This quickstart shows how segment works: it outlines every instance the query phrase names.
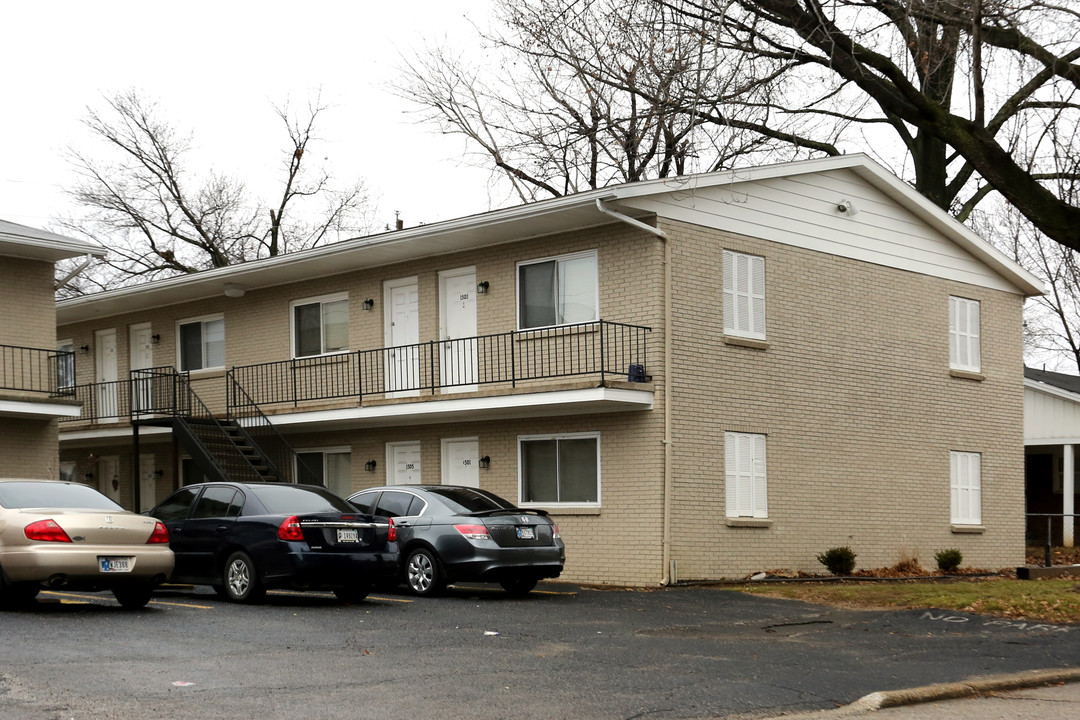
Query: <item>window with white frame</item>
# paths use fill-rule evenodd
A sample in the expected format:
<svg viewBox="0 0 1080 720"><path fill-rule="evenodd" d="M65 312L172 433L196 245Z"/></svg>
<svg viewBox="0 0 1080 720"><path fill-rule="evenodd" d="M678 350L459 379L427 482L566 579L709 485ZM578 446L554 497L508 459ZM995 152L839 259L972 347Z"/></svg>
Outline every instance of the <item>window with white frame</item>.
<svg viewBox="0 0 1080 720"><path fill-rule="evenodd" d="M347 351L349 346L349 307L347 294L332 295L296 301L292 303L293 356L298 358Z"/></svg>
<svg viewBox="0 0 1080 720"><path fill-rule="evenodd" d="M349 448L329 448L327 449L315 449L297 450L297 471L296 475L298 483L320 485L343 497L352 493L351 452Z"/></svg>
<svg viewBox="0 0 1080 720"><path fill-rule="evenodd" d="M950 365L952 369L975 372L981 372L980 341L980 301L950 296L949 301Z"/></svg>
<svg viewBox="0 0 1080 720"><path fill-rule="evenodd" d="M767 518L766 436L761 434L725 432L726 512L727 517Z"/></svg>
<svg viewBox="0 0 1080 720"><path fill-rule="evenodd" d="M598 258L596 250L548 259L518 263L518 321L520 329L535 328L595 321L599 319L598 302Z"/></svg>
<svg viewBox="0 0 1080 720"><path fill-rule="evenodd" d="M225 322L222 315L181 320L178 324L178 340L177 347L179 368L183 371L193 371L214 368L223 368L225 364Z"/></svg>
<svg viewBox="0 0 1080 720"><path fill-rule="evenodd" d="M723 250L723 280L724 330L725 334L740 336L755 339L765 340L765 258L728 250Z"/></svg>
<svg viewBox="0 0 1080 720"><path fill-rule="evenodd" d="M57 364L56 368L57 380L57 387L62 390L70 388L75 385L75 371L74 344L71 339L62 340L57 343L57 349L61 354L57 354Z"/></svg>
<svg viewBox="0 0 1080 720"><path fill-rule="evenodd" d="M981 525L981 453L951 451L950 455L951 495L951 522L954 524Z"/></svg>
<svg viewBox="0 0 1080 720"><path fill-rule="evenodd" d="M519 437L519 495L522 504L598 506L600 501L600 435L595 433Z"/></svg>

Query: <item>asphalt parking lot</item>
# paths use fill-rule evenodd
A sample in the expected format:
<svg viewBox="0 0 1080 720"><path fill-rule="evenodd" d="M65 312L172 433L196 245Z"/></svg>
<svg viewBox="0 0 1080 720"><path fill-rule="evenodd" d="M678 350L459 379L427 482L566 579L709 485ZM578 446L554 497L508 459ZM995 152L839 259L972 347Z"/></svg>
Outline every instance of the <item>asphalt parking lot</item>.
<svg viewBox="0 0 1080 720"><path fill-rule="evenodd" d="M443 598L424 599L382 592L357 605L344 605L327 593L272 593L264 605L238 606L222 601L205 588L169 588L158 592L145 611L125 612L107 595L43 592L35 607L0 613L0 719L242 718L293 717L329 718L446 717L450 712L473 718L690 718L771 715L835 708L874 692L1000 673L1080 665L1080 626L1058 626L934 611L846 611L701 587L646 591L600 590L546 582L526 599L511 599L491 585L453 589Z"/></svg>

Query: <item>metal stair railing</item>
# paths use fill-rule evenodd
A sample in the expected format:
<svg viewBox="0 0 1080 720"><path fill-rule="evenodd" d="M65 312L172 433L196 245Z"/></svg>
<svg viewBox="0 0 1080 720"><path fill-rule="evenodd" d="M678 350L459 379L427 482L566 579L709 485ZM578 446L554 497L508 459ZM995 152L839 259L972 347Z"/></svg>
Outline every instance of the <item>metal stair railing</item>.
<svg viewBox="0 0 1080 720"><path fill-rule="evenodd" d="M237 380L231 369L226 373L227 381L227 415L231 423L250 440L253 445L261 449L282 475L284 482L299 482L301 478L315 478L320 476L306 465Z"/></svg>

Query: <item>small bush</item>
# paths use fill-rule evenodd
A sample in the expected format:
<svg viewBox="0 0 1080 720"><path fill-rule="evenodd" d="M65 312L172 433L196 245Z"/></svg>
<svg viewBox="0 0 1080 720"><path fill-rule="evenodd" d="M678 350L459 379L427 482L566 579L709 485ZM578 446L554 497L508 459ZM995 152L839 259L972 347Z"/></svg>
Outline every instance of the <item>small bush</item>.
<svg viewBox="0 0 1080 720"><path fill-rule="evenodd" d="M845 546L832 548L823 553L817 555L817 560L827 568L831 574L841 576L851 574L855 567L855 563L856 553L853 552L850 547Z"/></svg>
<svg viewBox="0 0 1080 720"><path fill-rule="evenodd" d="M938 568L944 572L954 572L959 569L963 559L961 551L957 549L945 549L935 553L935 558Z"/></svg>
<svg viewBox="0 0 1080 720"><path fill-rule="evenodd" d="M892 569L897 573L903 575L920 575L925 574L918 557L918 553L904 546L900 551L900 557L899 561Z"/></svg>

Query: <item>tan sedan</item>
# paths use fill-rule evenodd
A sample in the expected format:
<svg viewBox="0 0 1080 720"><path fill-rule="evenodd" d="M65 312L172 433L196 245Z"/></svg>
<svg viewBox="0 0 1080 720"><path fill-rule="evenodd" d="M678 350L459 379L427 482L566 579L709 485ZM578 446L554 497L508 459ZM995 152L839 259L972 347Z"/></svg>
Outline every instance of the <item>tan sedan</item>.
<svg viewBox="0 0 1080 720"><path fill-rule="evenodd" d="M134 610L143 607L149 602L154 587L166 580L173 570L174 558L165 526L157 520L127 511L93 488L77 483L52 481L0 479L0 604L9 605L28 602L43 588L96 591L110 589L123 607Z"/></svg>

